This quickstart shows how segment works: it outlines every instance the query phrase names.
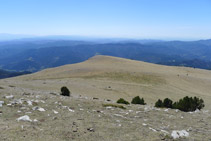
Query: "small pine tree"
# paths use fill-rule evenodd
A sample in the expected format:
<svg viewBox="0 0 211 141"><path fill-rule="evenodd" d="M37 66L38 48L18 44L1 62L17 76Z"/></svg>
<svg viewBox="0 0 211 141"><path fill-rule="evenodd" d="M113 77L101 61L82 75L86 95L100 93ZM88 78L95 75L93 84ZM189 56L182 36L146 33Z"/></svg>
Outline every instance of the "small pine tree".
<svg viewBox="0 0 211 141"><path fill-rule="evenodd" d="M193 101L194 99L194 108L201 110L205 105L204 106L204 102L203 99L200 99L196 97L194 97Z"/></svg>
<svg viewBox="0 0 211 141"><path fill-rule="evenodd" d="M133 98L131 102L132 104L136 104L145 105L147 104L145 103L143 98L141 98L138 96L137 96Z"/></svg>
<svg viewBox="0 0 211 141"><path fill-rule="evenodd" d="M122 98L120 98L117 102L117 103L124 104L128 104L130 103Z"/></svg>
<svg viewBox="0 0 211 141"><path fill-rule="evenodd" d="M163 102L163 107L168 108L172 108L172 105L173 101L171 99L167 98L165 98Z"/></svg>
<svg viewBox="0 0 211 141"><path fill-rule="evenodd" d="M178 106L178 102L174 102L172 106L173 109L178 109L177 104Z"/></svg>
<svg viewBox="0 0 211 141"><path fill-rule="evenodd" d="M177 102L172 103L174 102L173 101L167 98L162 102L163 101L159 99L155 104L155 107L164 107L169 108L178 109L185 112L194 111L198 109L200 110L205 106L204 103L203 99L198 99L200 98L194 97L194 98L186 96L187 97L185 97L181 99Z"/></svg>
<svg viewBox="0 0 211 141"><path fill-rule="evenodd" d="M61 88L61 95L66 96L70 96L70 92L68 88L64 86Z"/></svg>
<svg viewBox="0 0 211 141"><path fill-rule="evenodd" d="M159 100L155 103L155 107L163 107L163 103L162 100L158 99Z"/></svg>
<svg viewBox="0 0 211 141"><path fill-rule="evenodd" d="M185 112L194 111L197 109L201 110L204 106L204 102L203 99L198 99L200 98L194 97L194 98L186 96L187 97L183 97L185 98L179 100L179 102L177 102L176 107L178 109Z"/></svg>

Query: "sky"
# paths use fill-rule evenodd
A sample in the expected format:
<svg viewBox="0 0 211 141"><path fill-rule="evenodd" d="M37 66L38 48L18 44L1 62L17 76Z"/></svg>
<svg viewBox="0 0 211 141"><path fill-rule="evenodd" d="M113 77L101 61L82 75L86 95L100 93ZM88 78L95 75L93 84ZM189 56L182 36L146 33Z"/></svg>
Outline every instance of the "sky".
<svg viewBox="0 0 211 141"><path fill-rule="evenodd" d="M211 0L0 0L0 33L37 35L72 35L96 37L109 37L145 39L206 39L211 38Z"/></svg>

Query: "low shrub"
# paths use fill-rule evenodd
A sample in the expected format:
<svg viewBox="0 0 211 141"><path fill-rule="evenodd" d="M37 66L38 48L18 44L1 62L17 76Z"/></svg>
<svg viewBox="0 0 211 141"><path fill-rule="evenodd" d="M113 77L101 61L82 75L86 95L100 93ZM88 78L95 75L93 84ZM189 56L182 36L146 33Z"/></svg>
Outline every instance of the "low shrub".
<svg viewBox="0 0 211 141"><path fill-rule="evenodd" d="M187 97L185 97L181 99L177 102L172 103L174 102L168 98L165 98L164 101L160 100L160 99L155 103L155 107L168 108L178 109L182 111L187 112L194 111L198 109L200 110L205 106L204 103L203 99L198 99L200 98L194 97L194 98L186 96Z"/></svg>
<svg viewBox="0 0 211 141"><path fill-rule="evenodd" d="M173 101L171 99L167 98L165 98L163 102L163 107L170 108L174 107L171 105L173 105Z"/></svg>
<svg viewBox="0 0 211 141"><path fill-rule="evenodd" d="M194 97L194 98L186 96L187 97L183 97L185 98L179 100L179 101L174 103L173 106L173 108L178 109L185 112L194 111L197 109L201 110L205 105L204 106L204 102L203 99L198 99L200 98Z"/></svg>
<svg viewBox="0 0 211 141"><path fill-rule="evenodd" d="M136 104L145 105L147 104L145 103L143 98L141 98L138 96L137 96L133 98L131 102L132 104Z"/></svg>
<svg viewBox="0 0 211 141"><path fill-rule="evenodd" d="M61 88L61 95L64 96L70 96L70 92L68 88L64 86Z"/></svg>
<svg viewBox="0 0 211 141"><path fill-rule="evenodd" d="M130 103L122 98L121 97L118 101L117 99L117 103L124 104L128 104Z"/></svg>
<svg viewBox="0 0 211 141"><path fill-rule="evenodd" d="M159 99L155 104L155 107L159 107L157 108L162 107L163 107L163 103L162 100Z"/></svg>

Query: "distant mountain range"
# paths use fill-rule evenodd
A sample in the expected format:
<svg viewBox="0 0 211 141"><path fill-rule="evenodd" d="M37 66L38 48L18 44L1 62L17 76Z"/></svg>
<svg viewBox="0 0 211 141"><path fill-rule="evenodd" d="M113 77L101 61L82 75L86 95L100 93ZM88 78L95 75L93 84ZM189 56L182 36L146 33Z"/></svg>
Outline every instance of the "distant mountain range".
<svg viewBox="0 0 211 141"><path fill-rule="evenodd" d="M98 55L106 55L148 62L167 65L171 65L192 67L206 69L211 69L211 40L187 41L170 41L148 40L92 40L92 41L56 39L48 39L28 38L26 39L22 39L10 41L4 41L0 42L0 68L9 70L20 71L26 71L35 72L46 68L55 67L67 64L71 64L80 62L84 61L93 56Z"/></svg>
<svg viewBox="0 0 211 141"><path fill-rule="evenodd" d="M26 72L28 71L22 72L8 71L0 69L0 79L6 78L13 77L26 74L30 74L32 72Z"/></svg>

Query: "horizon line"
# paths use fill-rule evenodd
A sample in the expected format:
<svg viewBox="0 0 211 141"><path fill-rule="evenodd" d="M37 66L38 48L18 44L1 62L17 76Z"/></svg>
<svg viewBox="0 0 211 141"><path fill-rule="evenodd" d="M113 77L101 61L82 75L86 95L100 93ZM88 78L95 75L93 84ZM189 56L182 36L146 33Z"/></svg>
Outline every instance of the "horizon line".
<svg viewBox="0 0 211 141"><path fill-rule="evenodd" d="M49 38L58 36L59 39L59 37L61 38L62 36L65 37L86 38L91 38L88 40L95 39L110 39L127 40L155 40L172 41L189 41L206 40L210 40L211 38L211 37L209 38L194 38L188 37L190 38L184 37L128 37L116 36L112 36L94 35L82 35L64 34L28 34L10 33L0 33L0 36L14 36L26 36L24 37L12 37L15 39L12 39L11 40L27 39L38 38ZM1 41L5 40L3 39L0 38L0 42ZM11 39L9 39L5 39L7 41ZM67 39L70 40L72 39ZM18 38L16 39L14 38Z"/></svg>

